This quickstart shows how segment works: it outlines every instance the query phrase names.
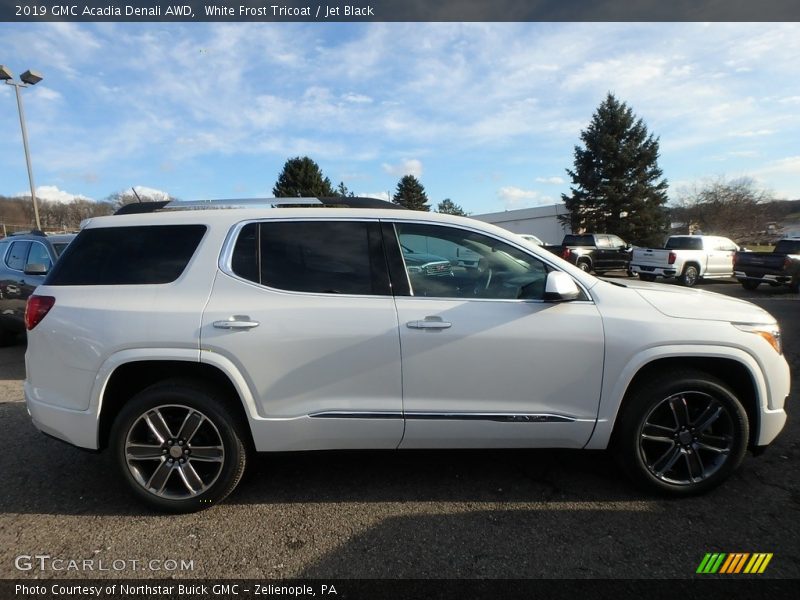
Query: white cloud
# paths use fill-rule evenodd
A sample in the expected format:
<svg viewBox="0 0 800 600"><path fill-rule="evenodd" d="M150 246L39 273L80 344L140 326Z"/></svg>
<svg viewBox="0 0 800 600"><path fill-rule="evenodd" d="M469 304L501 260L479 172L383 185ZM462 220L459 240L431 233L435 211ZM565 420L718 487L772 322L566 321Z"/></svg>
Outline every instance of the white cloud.
<svg viewBox="0 0 800 600"><path fill-rule="evenodd" d="M502 201L506 210L527 207L544 203L538 191L532 190L527 190L513 186L504 186L499 189L497 193L498 198Z"/></svg>
<svg viewBox="0 0 800 600"><path fill-rule="evenodd" d="M412 175L417 178L421 177L423 171L423 167L421 161L417 159L405 159L400 164L392 165L385 163L382 166L385 172L392 176L399 177L407 175Z"/></svg>
<svg viewBox="0 0 800 600"><path fill-rule="evenodd" d="M565 183L563 178L556 176L551 177L537 177L535 182L555 185L560 185Z"/></svg>
<svg viewBox="0 0 800 600"><path fill-rule="evenodd" d="M162 201L170 199L170 194L167 192L153 188L138 185L132 187L142 199L146 199L154 201Z"/></svg>
<svg viewBox="0 0 800 600"><path fill-rule="evenodd" d="M370 97L362 94L352 93L347 93L342 96L342 99L346 101L351 103L362 104L369 104L373 102L373 99Z"/></svg>
<svg viewBox="0 0 800 600"><path fill-rule="evenodd" d="M78 199L83 200L93 200L90 198L80 194L75 194L61 190L56 186L43 185L43 186L36 186L36 195L38 199L66 204ZM30 190L16 194L19 196L30 197Z"/></svg>

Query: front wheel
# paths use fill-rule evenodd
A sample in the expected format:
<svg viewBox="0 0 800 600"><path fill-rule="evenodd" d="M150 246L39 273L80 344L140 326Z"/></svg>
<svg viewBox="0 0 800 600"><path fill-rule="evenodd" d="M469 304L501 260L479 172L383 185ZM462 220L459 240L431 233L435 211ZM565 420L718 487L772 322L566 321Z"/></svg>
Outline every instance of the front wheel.
<svg viewBox="0 0 800 600"><path fill-rule="evenodd" d="M694 286L697 282L699 278L699 272L697 268L693 265L689 265L684 268L683 274L680 277L680 283L686 287L690 287Z"/></svg>
<svg viewBox="0 0 800 600"><path fill-rule="evenodd" d="M699 371L688 370L673 373L639 387L626 401L615 435L615 447L618 458L635 481L651 490L673 495L690 495L705 492L722 483L742 463L748 443L749 425L745 410L736 396L723 382L708 374Z"/></svg>
<svg viewBox="0 0 800 600"><path fill-rule="evenodd" d="M147 388L132 398L118 415L111 432L111 443L117 463L126 481L137 496L153 507L168 512L192 512L206 508L222 500L236 487L244 472L246 461L243 428L226 407L221 393L207 391L188 382L163 382Z"/></svg>

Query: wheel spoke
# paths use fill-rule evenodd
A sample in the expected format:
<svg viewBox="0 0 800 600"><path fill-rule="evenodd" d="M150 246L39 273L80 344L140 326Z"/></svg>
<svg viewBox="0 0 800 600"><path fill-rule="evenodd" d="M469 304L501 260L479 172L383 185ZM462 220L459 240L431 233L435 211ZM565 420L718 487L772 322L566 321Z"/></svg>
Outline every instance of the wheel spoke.
<svg viewBox="0 0 800 600"><path fill-rule="evenodd" d="M718 454L729 454L729 448L721 448L714 446L709 445L701 442L696 442L695 445L696 448L712 452Z"/></svg>
<svg viewBox="0 0 800 600"><path fill-rule="evenodd" d="M704 411L705 419L698 419L698 423L696 426L697 431L703 432L710 428L719 418L723 411L723 407L719 404L716 409L707 416Z"/></svg>
<svg viewBox="0 0 800 600"><path fill-rule="evenodd" d="M641 437L643 441L644 440L663 443L674 444L674 439L670 437L659 436L651 435L644 433L642 433Z"/></svg>
<svg viewBox="0 0 800 600"><path fill-rule="evenodd" d="M222 462L224 453L222 446L191 446L191 460L196 460L208 462Z"/></svg>
<svg viewBox="0 0 800 600"><path fill-rule="evenodd" d="M178 467L179 474L190 494L195 495L201 492L204 487L204 483L190 462L186 462Z"/></svg>
<svg viewBox="0 0 800 600"><path fill-rule="evenodd" d="M674 446L669 449L656 461L652 464L652 468L656 475L656 476L660 477L672 468L681 456L681 450L678 446ZM665 463L663 467L659 468L658 466L661 462Z"/></svg>
<svg viewBox="0 0 800 600"><path fill-rule="evenodd" d="M173 437L172 434L161 413L157 408L148 412L144 417L144 419L154 436L162 443Z"/></svg>
<svg viewBox="0 0 800 600"><path fill-rule="evenodd" d="M126 448L126 455L129 460L160 460L163 455L163 448L159 445L129 443Z"/></svg>
<svg viewBox="0 0 800 600"><path fill-rule="evenodd" d="M650 428L655 429L662 432L675 434L678 430L676 427L672 428L657 424L647 422L649 423L645 423L644 428Z"/></svg>
<svg viewBox="0 0 800 600"><path fill-rule="evenodd" d="M730 447L731 441L730 436L721 436L704 433L697 438L703 443L727 449Z"/></svg>
<svg viewBox="0 0 800 600"><path fill-rule="evenodd" d="M670 399L669 404L678 428L689 425L689 419L688 408L686 403L686 399L682 396L677 396Z"/></svg>
<svg viewBox="0 0 800 600"><path fill-rule="evenodd" d="M698 481L704 479L706 475L706 470L701 458L697 452L686 452L684 455L688 470L690 479L693 481Z"/></svg>
<svg viewBox="0 0 800 600"><path fill-rule="evenodd" d="M177 437L187 443L191 440L205 419L205 417L196 411L191 411L186 417L177 435Z"/></svg>
<svg viewBox="0 0 800 600"><path fill-rule="evenodd" d="M157 467L151 476L146 485L147 488L154 490L159 494L163 491L167 483L172 472L172 466L165 461Z"/></svg>

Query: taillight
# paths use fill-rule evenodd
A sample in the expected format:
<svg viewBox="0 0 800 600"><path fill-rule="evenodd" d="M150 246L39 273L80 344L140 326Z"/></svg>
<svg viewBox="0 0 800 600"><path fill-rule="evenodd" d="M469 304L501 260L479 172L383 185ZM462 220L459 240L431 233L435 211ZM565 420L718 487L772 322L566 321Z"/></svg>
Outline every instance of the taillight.
<svg viewBox="0 0 800 600"><path fill-rule="evenodd" d="M785 256L783 267L784 265L784 269L789 269L792 265L792 259L787 256L786 258Z"/></svg>
<svg viewBox="0 0 800 600"><path fill-rule="evenodd" d="M674 252L670 252L668 258L668 264L670 264L670 265L674 264L676 259L676 255Z"/></svg>
<svg viewBox="0 0 800 600"><path fill-rule="evenodd" d="M37 326L55 304L55 298L51 296L43 296L33 295L28 298L25 313L25 323L27 330L31 330Z"/></svg>
<svg viewBox="0 0 800 600"><path fill-rule="evenodd" d="M738 254L734 253L732 261L734 267L737 265L738 261Z"/></svg>
<svg viewBox="0 0 800 600"><path fill-rule="evenodd" d="M563 259L568 260L570 256L571 252L569 248L564 248L562 251L561 256Z"/></svg>

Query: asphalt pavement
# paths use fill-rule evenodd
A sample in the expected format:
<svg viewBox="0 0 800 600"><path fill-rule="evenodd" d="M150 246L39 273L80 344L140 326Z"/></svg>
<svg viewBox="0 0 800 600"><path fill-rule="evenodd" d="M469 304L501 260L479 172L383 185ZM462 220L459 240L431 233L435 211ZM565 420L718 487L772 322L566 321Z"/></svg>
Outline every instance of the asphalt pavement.
<svg viewBox="0 0 800 600"><path fill-rule="evenodd" d="M677 500L652 497L633 487L604 452L535 451L338 452L282 454L260 457L235 493L223 504L193 515L167 516L143 508L127 491L106 455L87 453L39 434L29 421L22 399L24 345L0 349L0 578L99 577L103 578L208 577L287 578L690 578L707 552L768 552L774 555L763 577L797 578L800 574L800 524L799 429L796 409L800 361L800 297L780 288L747 292L734 282L700 283L700 288L751 300L776 316L782 326L785 352L794 376L789 423L775 444L761 457L748 456L740 470L720 488L701 497ZM70 561L81 567L70 571Z"/></svg>

